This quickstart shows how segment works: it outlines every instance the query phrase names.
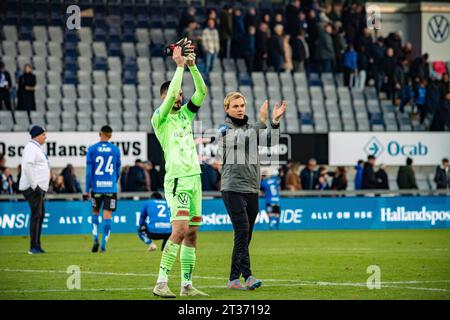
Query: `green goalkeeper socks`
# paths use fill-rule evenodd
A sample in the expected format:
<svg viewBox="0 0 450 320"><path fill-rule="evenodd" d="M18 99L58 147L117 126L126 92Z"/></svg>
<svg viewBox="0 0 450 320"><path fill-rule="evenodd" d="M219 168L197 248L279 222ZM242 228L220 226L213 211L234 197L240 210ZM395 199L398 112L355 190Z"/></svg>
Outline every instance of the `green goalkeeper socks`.
<svg viewBox="0 0 450 320"><path fill-rule="evenodd" d="M192 275L195 265L196 258L195 249L194 247L190 247L183 245L181 245L180 259L181 263L181 276L182 286L186 286L190 284L192 284Z"/></svg>
<svg viewBox="0 0 450 320"><path fill-rule="evenodd" d="M167 282L169 274L177 257L179 248L180 248L180 245L174 243L170 240L168 240L163 251L161 259L159 274L158 278L157 283L163 282Z"/></svg>

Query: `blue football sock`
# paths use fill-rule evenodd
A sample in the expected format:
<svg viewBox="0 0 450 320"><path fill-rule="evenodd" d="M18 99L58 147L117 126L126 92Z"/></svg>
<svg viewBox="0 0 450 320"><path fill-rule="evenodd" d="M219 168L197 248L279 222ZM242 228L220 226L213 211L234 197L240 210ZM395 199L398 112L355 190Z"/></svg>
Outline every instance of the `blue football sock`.
<svg viewBox="0 0 450 320"><path fill-rule="evenodd" d="M101 248L104 249L106 248L106 244L109 238L111 230L111 219L104 219L103 234Z"/></svg>
<svg viewBox="0 0 450 320"><path fill-rule="evenodd" d="M94 214L92 216L92 232L94 239L94 241L98 241L98 234L99 216Z"/></svg>

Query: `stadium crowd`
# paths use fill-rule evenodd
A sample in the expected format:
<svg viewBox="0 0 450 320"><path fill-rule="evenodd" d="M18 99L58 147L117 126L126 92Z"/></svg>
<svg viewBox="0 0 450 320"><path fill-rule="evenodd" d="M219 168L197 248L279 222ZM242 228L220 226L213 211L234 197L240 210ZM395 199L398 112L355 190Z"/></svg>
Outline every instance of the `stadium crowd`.
<svg viewBox="0 0 450 320"><path fill-rule="evenodd" d="M340 166L332 170L323 165L318 166L316 160L312 158L302 167L299 162L290 161L286 164L279 167L277 175L279 178L281 190L295 191L308 190L347 190L350 182L347 176L348 170L354 170L354 190L371 190L378 189L390 190L389 180L385 165L381 164L376 168L376 160L374 156L368 156L367 161L359 160L353 168ZM132 192L163 191L164 172L156 165L149 161L143 161L137 159L134 166L126 166L122 168L120 180L121 192ZM75 173L74 167L69 163L59 174L52 170L48 193L59 194L82 193L81 184ZM202 176L202 187L204 191L219 191L222 165L216 160L206 160L201 164ZM5 156L0 153L0 194L15 194L20 193L18 188L21 172L19 165L16 179L12 176L11 169L7 166ZM413 160L408 158L404 166L399 167L396 178L398 189L419 189L416 181ZM449 160L444 158L441 164L436 167L434 179L437 189L450 189L450 173ZM264 169L262 175L267 175Z"/></svg>
<svg viewBox="0 0 450 320"><path fill-rule="evenodd" d="M247 71L297 71L342 73L346 86L363 88L370 83L374 85L378 93L382 93L404 112L406 105L410 104L414 113L419 115L421 125L427 116L431 117L430 130L443 131L446 125L450 127L450 85L448 71L444 61L429 62L427 53L416 58L413 54L413 45L409 42L405 42L400 31L383 36L367 26L365 7L356 1L333 1L321 6L318 0L307 1L293 0L282 10L259 10L255 7L244 8L225 5L219 13L214 9L209 9L206 16L206 21L198 21L195 6L188 7L182 15L178 27L179 36L188 36L198 48L197 54L206 60L206 72L212 72L215 58L245 58Z"/></svg>

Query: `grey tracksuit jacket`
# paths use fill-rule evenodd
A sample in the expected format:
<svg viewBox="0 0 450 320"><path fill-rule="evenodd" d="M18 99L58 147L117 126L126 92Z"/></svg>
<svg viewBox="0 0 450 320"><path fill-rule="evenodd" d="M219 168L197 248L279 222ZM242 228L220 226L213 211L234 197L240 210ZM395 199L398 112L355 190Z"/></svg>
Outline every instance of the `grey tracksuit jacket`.
<svg viewBox="0 0 450 320"><path fill-rule="evenodd" d="M259 121L254 124L242 123L238 124L227 116L223 125L220 126L218 135L219 145L218 151L219 157L223 164L221 180L221 191L232 191L242 193L259 193L260 187L260 161L258 151L258 145L264 145L269 146L271 141L279 139L279 130L270 130L265 123ZM279 125L271 124L272 129L279 129Z"/></svg>

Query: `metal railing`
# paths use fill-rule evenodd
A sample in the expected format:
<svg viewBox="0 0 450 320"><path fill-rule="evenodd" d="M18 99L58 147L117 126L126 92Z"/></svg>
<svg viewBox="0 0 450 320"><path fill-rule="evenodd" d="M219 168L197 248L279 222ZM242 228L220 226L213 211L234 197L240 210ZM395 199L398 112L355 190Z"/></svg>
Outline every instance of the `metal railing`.
<svg viewBox="0 0 450 320"><path fill-rule="evenodd" d="M450 189L426 190L409 189L407 190L384 190L377 189L373 190L347 190L343 191L329 190L318 191L320 190L296 191L281 191L281 196L286 198L303 197L341 197L364 196L387 196L391 197L396 196L450 196ZM149 199L152 192L122 192L118 194L118 199L130 199L134 200L145 199ZM70 194L46 194L46 200L82 200L82 193L74 193ZM0 195L0 201L4 201L25 200L22 194L9 195L4 195ZM203 191L202 195L204 199L220 198L222 197L221 192L217 191ZM164 196L163 192L160 193Z"/></svg>

